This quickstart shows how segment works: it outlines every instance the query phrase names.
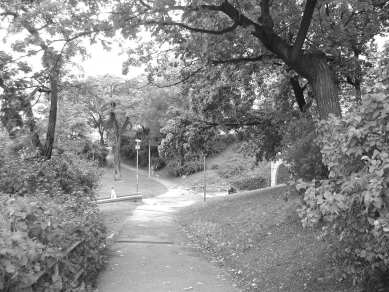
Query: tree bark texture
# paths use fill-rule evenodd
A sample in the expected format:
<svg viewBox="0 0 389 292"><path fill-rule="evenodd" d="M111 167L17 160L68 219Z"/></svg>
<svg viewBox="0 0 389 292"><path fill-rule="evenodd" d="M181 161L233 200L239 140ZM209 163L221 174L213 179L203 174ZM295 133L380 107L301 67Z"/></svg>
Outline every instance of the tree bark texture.
<svg viewBox="0 0 389 292"><path fill-rule="evenodd" d="M50 108L48 126L45 145L42 152L42 156L46 156L46 159L50 159L52 154L53 147L55 135L56 122L57 118L58 91L59 73L60 69L58 65L53 67L50 77L50 85L51 89L50 100Z"/></svg>
<svg viewBox="0 0 389 292"><path fill-rule="evenodd" d="M100 141L100 145L104 145L104 130L100 129L99 128Z"/></svg>
<svg viewBox="0 0 389 292"><path fill-rule="evenodd" d="M120 181L121 179L121 165L120 156L121 144L122 136L129 123L129 117L127 117L121 128L119 128L119 124L116 118L116 116L114 112L112 112L114 111L110 112L110 118L112 122L113 126L114 138L115 143L114 148L115 146L114 153L114 180L116 181Z"/></svg>
<svg viewBox="0 0 389 292"><path fill-rule="evenodd" d="M329 67L326 60L320 59L318 63L317 75L313 79L312 84L314 99L316 100L319 116L322 119L326 119L329 114L333 114L337 116L341 116L341 110L338 95L337 89L335 86L332 70Z"/></svg>

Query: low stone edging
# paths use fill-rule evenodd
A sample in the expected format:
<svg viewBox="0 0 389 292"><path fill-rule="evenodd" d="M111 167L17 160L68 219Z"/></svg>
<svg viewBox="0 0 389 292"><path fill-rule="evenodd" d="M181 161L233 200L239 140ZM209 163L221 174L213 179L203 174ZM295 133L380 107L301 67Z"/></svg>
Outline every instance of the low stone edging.
<svg viewBox="0 0 389 292"><path fill-rule="evenodd" d="M140 193L136 193L130 195L118 197L114 199L103 199L97 200L97 204L109 203L121 201L129 201L138 202L142 202L143 195L140 194Z"/></svg>

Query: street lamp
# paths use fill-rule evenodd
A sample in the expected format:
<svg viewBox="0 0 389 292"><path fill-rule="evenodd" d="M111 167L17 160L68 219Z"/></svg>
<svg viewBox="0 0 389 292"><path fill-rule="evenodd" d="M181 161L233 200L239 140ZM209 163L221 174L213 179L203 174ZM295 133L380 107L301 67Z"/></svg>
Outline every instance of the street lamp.
<svg viewBox="0 0 389 292"><path fill-rule="evenodd" d="M137 189L136 191L138 195L138 180L139 182L138 173L138 151L140 148L140 144L141 140L137 139L135 139L136 144L135 148L137 151L137 157L136 162L137 166L136 173L137 181L136 179Z"/></svg>

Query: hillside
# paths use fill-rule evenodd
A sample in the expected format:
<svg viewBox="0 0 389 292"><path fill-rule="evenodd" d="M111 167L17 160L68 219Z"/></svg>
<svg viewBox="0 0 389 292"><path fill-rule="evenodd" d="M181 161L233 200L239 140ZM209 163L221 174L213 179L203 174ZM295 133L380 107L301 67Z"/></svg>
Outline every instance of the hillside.
<svg viewBox="0 0 389 292"><path fill-rule="evenodd" d="M340 282L336 275L336 269L329 244L320 240L321 229L304 229L295 211L298 198L290 198L287 203L281 198L286 189L282 185L277 188L258 190L209 199L206 203L198 202L179 211L179 220L187 233L193 240L193 245L208 252L214 262L226 269L244 291L279 292L277 291L294 292L300 291L341 292L376 291L367 285L365 290L348 282Z"/></svg>
<svg viewBox="0 0 389 292"><path fill-rule="evenodd" d="M223 191L227 191L228 187L235 184L233 183L245 178L262 177L265 179L266 186L270 185L270 162L261 162L255 165L255 157L245 157L239 150L243 142L237 141L226 135L226 136L221 139L218 146L223 149L220 153L206 159L206 179L207 191L214 192ZM159 175L159 176L176 182L177 184L188 187L195 191L203 190L204 182L204 173L203 171L190 175L182 177L174 177L169 174L166 167L165 168L155 173Z"/></svg>

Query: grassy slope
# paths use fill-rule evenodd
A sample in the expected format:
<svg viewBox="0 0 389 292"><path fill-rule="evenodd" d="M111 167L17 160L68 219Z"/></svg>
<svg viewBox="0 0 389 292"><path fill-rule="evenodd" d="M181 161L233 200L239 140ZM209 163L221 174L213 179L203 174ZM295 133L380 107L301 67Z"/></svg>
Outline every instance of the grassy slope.
<svg viewBox="0 0 389 292"><path fill-rule="evenodd" d="M330 277L333 273L333 263L329 255L328 245L318 240L319 230L304 230L293 210L297 207L295 202L286 202L279 197L286 190L282 188L274 190L264 190L258 195L237 194L226 197L212 199L206 203L198 203L182 210L179 214L179 220L200 245L214 255L248 291L347 291L361 291L347 283L339 283Z"/></svg>
<svg viewBox="0 0 389 292"><path fill-rule="evenodd" d="M251 157L246 157L241 153L238 152L242 142L235 142L227 147L224 151L218 155L213 156L206 159L206 165L207 169L206 174L207 182L207 191L215 192L220 191L226 191L231 181L238 179L243 176L247 177L254 176L262 176L268 179L270 184L270 163L266 162L262 162L255 166L255 159ZM186 186L194 190L199 191L203 189L204 181L204 172L200 172L190 175L185 178L173 177L168 173L166 167L160 171L156 172L162 177L173 181L180 185ZM226 178L219 175L220 171L227 175L228 171L232 174L230 177ZM221 146L219 147L223 148L225 147Z"/></svg>
<svg viewBox="0 0 389 292"><path fill-rule="evenodd" d="M110 196L110 191L111 187L113 187L118 197L127 195L132 193L136 193L136 172L123 167L122 166L121 173L122 181L114 181L114 168L105 168L104 174L101 180L101 188L98 199L109 198ZM154 179L148 179L148 176L142 173L139 173L139 186L138 191L144 196L142 197L147 197L159 195L167 191L167 188Z"/></svg>
<svg viewBox="0 0 389 292"><path fill-rule="evenodd" d="M329 251L326 244L316 239L319 234L319 230L304 230L301 226L299 219L295 213L296 202L286 202L279 198L285 189L278 189L270 191L266 190L261 194L256 196L237 194L211 200L206 203L198 203L181 211L179 215L180 222L193 236L199 244L210 252L250 291L358 291L357 287L350 287L350 283L339 283L332 278L333 270L333 263L328 255ZM271 166L267 163L260 163L257 168L251 169L254 161L237 152L241 143L234 143L217 156L207 159L207 190L212 191L218 191L219 187L229 185L228 181L243 176L260 175L269 177ZM199 190L203 184L204 176L202 172L191 175L184 179L180 178L172 178L165 170L160 172L160 176L175 180L179 184ZM227 179L221 178L218 173L229 168L241 169L244 165L244 170Z"/></svg>

